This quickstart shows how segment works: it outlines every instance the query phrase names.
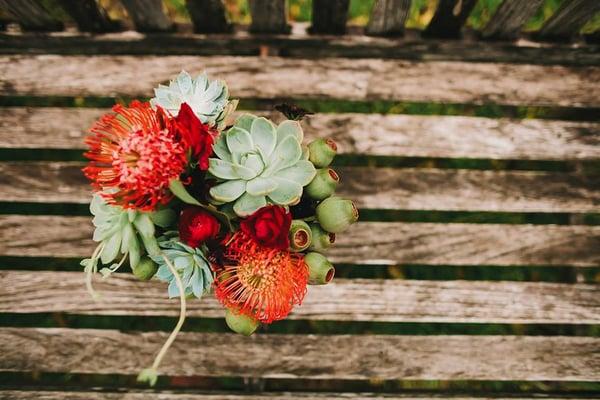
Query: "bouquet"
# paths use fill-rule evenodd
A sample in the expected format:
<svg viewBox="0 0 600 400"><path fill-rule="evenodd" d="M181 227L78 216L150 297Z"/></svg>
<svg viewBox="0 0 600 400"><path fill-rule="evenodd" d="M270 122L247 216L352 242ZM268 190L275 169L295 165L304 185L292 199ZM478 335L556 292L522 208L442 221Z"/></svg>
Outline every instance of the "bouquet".
<svg viewBox="0 0 600 400"><path fill-rule="evenodd" d="M260 324L268 324L286 317L295 305L300 305L307 291L307 284L327 284L334 277L334 268L323 254L335 242L335 235L345 230L358 219L357 209L351 201L333 195L340 178L330 165L337 151L336 143L329 139L317 139L304 146L300 121L305 113L297 107L286 105L277 108L289 118L278 125L265 118L243 113L231 125L227 124L238 103L231 99L224 81L210 80L205 73L194 79L183 70L168 86L160 84L150 102L132 101L129 106L117 105L93 125L86 140L88 164L83 170L95 190L90 208L95 228L93 240L99 244L90 258L83 260L87 288L94 298L99 298L92 285L93 277L98 271L105 279L127 262L134 276L142 280L156 279L165 282L165 296L181 300L179 321L150 368L141 371L138 379L155 384L160 362L184 323L186 300L199 299L211 290L225 309L226 324L234 331L244 335L251 335Z"/></svg>

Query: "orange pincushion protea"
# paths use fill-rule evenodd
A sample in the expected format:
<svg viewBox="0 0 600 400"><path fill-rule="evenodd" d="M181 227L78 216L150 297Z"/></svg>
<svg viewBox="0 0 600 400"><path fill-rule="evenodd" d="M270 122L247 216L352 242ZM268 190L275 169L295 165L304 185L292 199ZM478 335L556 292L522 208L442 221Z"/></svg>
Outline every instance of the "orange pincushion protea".
<svg viewBox="0 0 600 400"><path fill-rule="evenodd" d="M302 301L306 292L308 277L308 269L301 254L264 247L260 245L242 232L237 232L235 236L227 246L224 256L232 265L226 265L218 273L215 283L215 295L224 306L236 310L242 314L250 316L264 323L268 323L285 318L290 312L294 305L299 305Z"/></svg>
<svg viewBox="0 0 600 400"><path fill-rule="evenodd" d="M148 103L133 101L128 108L117 104L113 108L114 114L103 115L93 126L90 131L92 135L85 140L90 149L85 155L90 159L89 165L83 170L96 190L101 192L110 204L116 204L126 208L133 208L145 211L150 211L156 208L157 204L165 204L173 197L168 188L171 180L179 177L186 167L187 161L186 147L176 136L173 121L168 118L162 109L153 110Z"/></svg>

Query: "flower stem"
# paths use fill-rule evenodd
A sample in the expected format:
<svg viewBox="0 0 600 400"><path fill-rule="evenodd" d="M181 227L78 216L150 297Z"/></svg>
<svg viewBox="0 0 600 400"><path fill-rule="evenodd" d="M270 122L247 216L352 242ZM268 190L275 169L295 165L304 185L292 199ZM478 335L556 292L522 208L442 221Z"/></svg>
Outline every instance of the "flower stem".
<svg viewBox="0 0 600 400"><path fill-rule="evenodd" d="M166 264L173 275L179 290L180 298L180 312L179 319L175 327L155 358L151 368L142 371L138 377L138 380L149 381L152 387L156 381L156 377L159 365L181 329L184 323L186 315L186 303L185 290L179 274L168 258L162 252L161 255ZM152 376L149 380L148 374Z"/></svg>
<svg viewBox="0 0 600 400"><path fill-rule="evenodd" d="M97 272L97 266L98 258L105 246L105 243L102 242L97 246L92 255L89 264L85 268L85 279L87 291L94 300L98 300L100 297L98 293L94 289L92 283L93 274Z"/></svg>

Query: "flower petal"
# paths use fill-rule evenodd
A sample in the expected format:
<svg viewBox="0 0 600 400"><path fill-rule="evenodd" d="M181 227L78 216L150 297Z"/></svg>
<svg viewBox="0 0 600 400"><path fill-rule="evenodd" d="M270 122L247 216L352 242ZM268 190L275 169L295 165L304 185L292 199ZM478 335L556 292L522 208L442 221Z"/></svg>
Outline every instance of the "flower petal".
<svg viewBox="0 0 600 400"><path fill-rule="evenodd" d="M210 189L210 194L215 200L223 202L231 202L239 198L246 190L246 181L242 180L231 180L215 186Z"/></svg>
<svg viewBox="0 0 600 400"><path fill-rule="evenodd" d="M250 195L257 196L263 196L267 195L272 192L277 188L277 182L270 178L257 177L247 182L246 190Z"/></svg>
<svg viewBox="0 0 600 400"><path fill-rule="evenodd" d="M296 203L299 201L302 194L302 187L299 183L295 182L285 179L274 177L271 178L277 182L277 189L272 192L268 195L269 199L273 201L275 204L284 205L291 205Z"/></svg>
<svg viewBox="0 0 600 400"><path fill-rule="evenodd" d="M226 134L226 140L228 148L231 153L247 153L253 150L254 146L250 133L247 130L234 126Z"/></svg>
<svg viewBox="0 0 600 400"><path fill-rule="evenodd" d="M263 117L254 119L252 123L250 132L253 140L254 144L260 148L262 152L265 157L269 157L273 151L275 147L276 143L276 133L275 128L272 123Z"/></svg>
<svg viewBox="0 0 600 400"><path fill-rule="evenodd" d="M310 161L300 160L293 166L278 171L276 177L286 179L298 183L302 186L308 185L316 175L316 170L314 166Z"/></svg>
<svg viewBox="0 0 600 400"><path fill-rule="evenodd" d="M260 208L266 205L266 200L264 196L253 196L247 193L246 193L236 201L234 205L234 210L237 215L241 217L245 217L253 213Z"/></svg>

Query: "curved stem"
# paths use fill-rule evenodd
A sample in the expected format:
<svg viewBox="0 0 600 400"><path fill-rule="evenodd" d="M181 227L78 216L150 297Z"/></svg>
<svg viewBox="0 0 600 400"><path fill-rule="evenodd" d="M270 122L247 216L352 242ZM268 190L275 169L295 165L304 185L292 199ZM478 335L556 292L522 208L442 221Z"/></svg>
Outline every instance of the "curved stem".
<svg viewBox="0 0 600 400"><path fill-rule="evenodd" d="M97 272L97 266L98 258L105 246L105 243L100 243L96 248L93 253L90 260L89 264L85 268L86 277L85 279L87 291L94 300L98 300L100 296L93 288L92 282L93 274Z"/></svg>
<svg viewBox="0 0 600 400"><path fill-rule="evenodd" d="M163 358L170 346L171 346L182 327L184 323L186 315L186 305L185 290L181 278L169 259L162 252L161 254L169 269L173 275L180 293L180 314L179 319L175 327L157 355L152 366L152 369L157 370Z"/></svg>

